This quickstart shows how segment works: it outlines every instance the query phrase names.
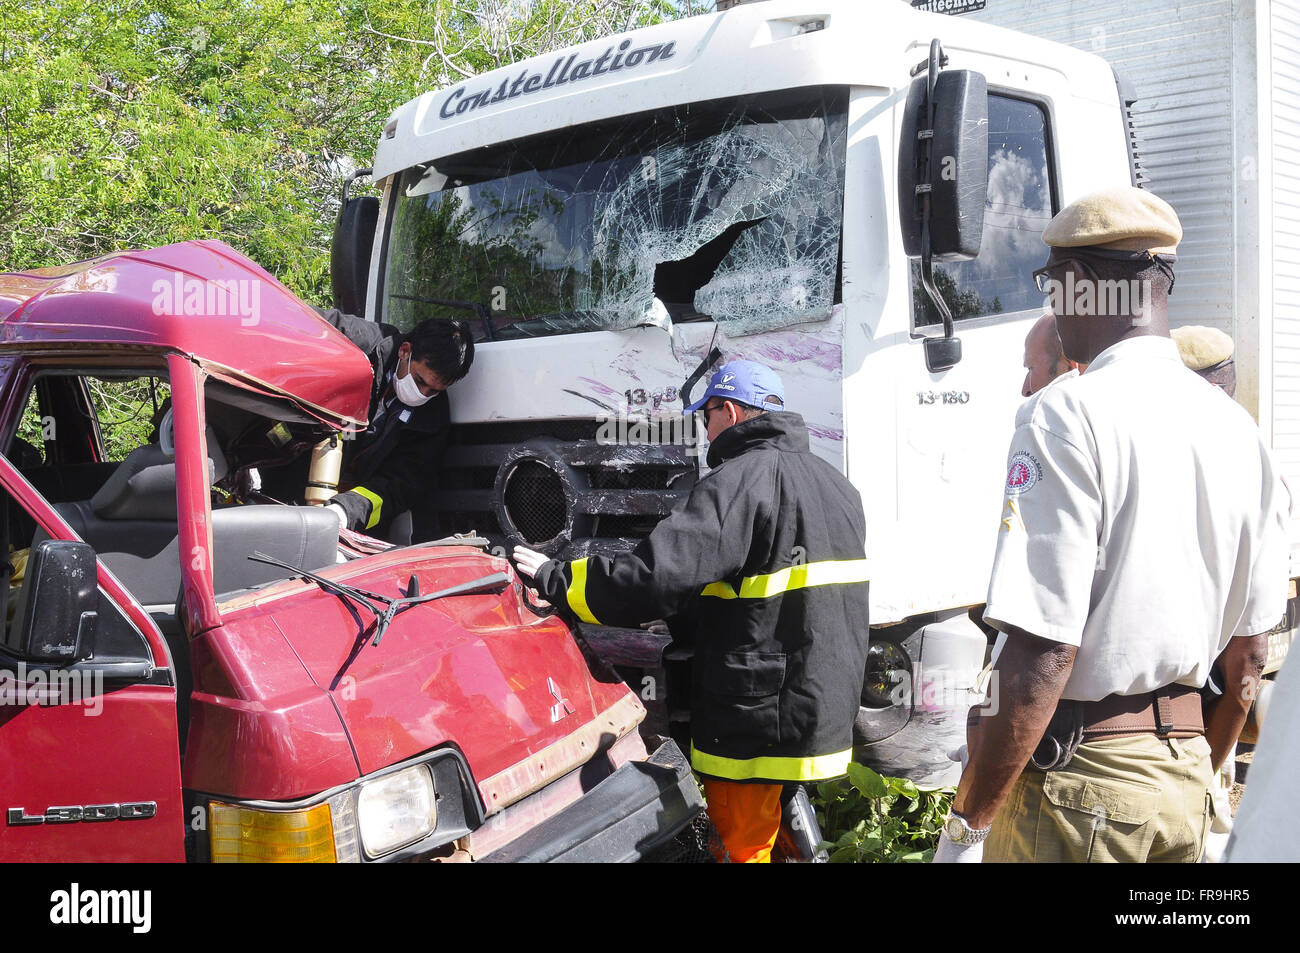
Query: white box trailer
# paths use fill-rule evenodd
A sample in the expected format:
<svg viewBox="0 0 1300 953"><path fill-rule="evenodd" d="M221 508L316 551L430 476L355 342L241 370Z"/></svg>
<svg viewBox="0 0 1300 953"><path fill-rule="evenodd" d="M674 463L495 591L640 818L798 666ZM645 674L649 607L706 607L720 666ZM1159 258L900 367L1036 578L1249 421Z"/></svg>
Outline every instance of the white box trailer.
<svg viewBox="0 0 1300 953"><path fill-rule="evenodd" d="M1293 492L1300 496L1300 3L1295 0L1154 0L1138 5L1109 0L1088 3L1032 0L988 0L985 6L960 17L1002 26L1100 55L1113 66L1125 91L1140 183L1172 204L1185 229L1178 253L1176 290L1169 300L1171 324L1216 326L1234 338L1238 380L1236 397L1257 419ZM1291 521L1291 578L1300 577L1300 502L1297 498ZM1270 645L1270 671L1279 665L1289 632Z"/></svg>

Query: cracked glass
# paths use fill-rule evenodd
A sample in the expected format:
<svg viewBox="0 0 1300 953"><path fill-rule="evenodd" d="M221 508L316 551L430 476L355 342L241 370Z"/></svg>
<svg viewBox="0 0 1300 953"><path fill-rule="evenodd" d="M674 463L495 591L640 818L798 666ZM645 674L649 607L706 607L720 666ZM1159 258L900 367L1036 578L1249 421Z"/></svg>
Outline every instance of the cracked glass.
<svg viewBox="0 0 1300 953"><path fill-rule="evenodd" d="M494 340L712 319L733 336L826 319L837 300L848 98L844 87L825 87L690 104L591 124L465 153L409 169L400 175L393 209L384 286L385 320L405 330L430 317L470 319L477 340Z"/></svg>

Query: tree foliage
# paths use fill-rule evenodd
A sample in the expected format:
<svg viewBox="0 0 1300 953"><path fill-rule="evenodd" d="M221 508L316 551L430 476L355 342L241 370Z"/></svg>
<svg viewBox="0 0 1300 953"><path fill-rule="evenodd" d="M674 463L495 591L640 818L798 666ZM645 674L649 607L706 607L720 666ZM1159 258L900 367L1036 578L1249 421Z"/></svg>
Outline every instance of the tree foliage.
<svg viewBox="0 0 1300 953"><path fill-rule="evenodd" d="M369 164L377 137L392 110L420 93L549 49L694 12L709 4L660 0L168 0L147 3L136 0L0 0L0 269L19 270L62 264L126 248L148 247L197 238L220 238L260 263L307 301L328 300L328 247L341 183L355 168Z"/></svg>

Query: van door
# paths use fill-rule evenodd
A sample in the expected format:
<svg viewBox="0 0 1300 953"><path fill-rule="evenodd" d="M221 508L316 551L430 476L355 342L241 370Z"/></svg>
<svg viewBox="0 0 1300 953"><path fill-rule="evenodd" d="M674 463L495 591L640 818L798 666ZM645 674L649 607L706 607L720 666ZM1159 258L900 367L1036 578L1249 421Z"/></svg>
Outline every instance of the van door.
<svg viewBox="0 0 1300 953"><path fill-rule="evenodd" d="M0 560L0 753L0 796L5 816L0 824L0 861L183 861L185 838L174 670L163 636L148 615L102 565L97 565L95 593L86 595L94 613L93 627L65 612L52 611L72 584L66 572L34 572L39 559L30 546L43 540L76 540L75 532L5 457L0 455L0 553L8 553L8 567ZM88 633L74 659L52 660L40 646L75 644L78 625Z"/></svg>

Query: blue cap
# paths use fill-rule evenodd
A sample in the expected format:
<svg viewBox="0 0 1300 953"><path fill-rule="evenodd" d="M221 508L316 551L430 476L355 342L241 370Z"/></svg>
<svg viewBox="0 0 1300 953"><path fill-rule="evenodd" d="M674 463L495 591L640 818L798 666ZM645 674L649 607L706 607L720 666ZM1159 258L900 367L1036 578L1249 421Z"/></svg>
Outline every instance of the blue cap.
<svg viewBox="0 0 1300 953"><path fill-rule="evenodd" d="M759 363L746 360L735 360L722 365L712 376L704 395L685 409L683 415L690 414L698 410L712 397L719 397L762 409L770 407L765 400L770 396L777 398L784 407L784 394L781 380L772 369Z"/></svg>

